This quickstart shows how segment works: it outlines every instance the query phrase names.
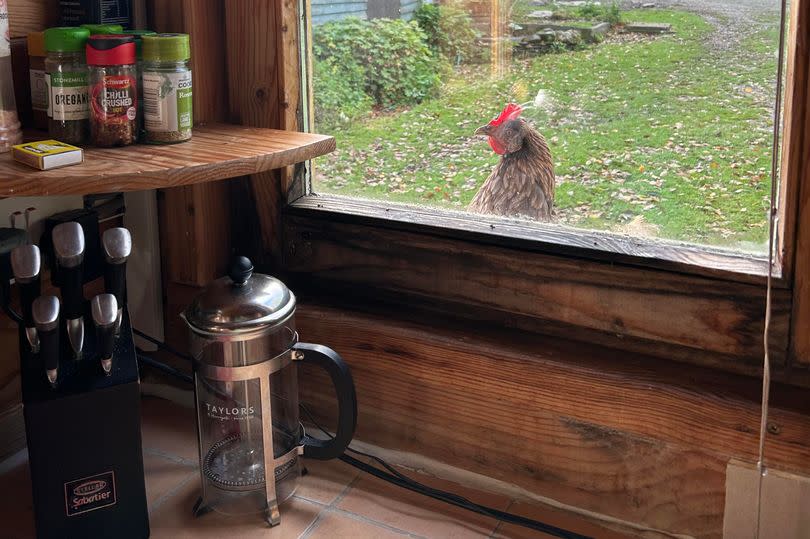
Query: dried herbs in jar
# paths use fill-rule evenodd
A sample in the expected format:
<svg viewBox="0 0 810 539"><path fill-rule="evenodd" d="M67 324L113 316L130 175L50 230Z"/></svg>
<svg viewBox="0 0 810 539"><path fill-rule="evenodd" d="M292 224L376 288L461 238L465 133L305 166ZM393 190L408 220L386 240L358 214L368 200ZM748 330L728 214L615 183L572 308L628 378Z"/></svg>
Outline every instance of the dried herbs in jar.
<svg viewBox="0 0 810 539"><path fill-rule="evenodd" d="M147 142L160 144L180 142L188 140L192 137L192 76L190 64L190 43L188 34L157 34L143 36L143 54L142 77L145 133Z"/></svg>
<svg viewBox="0 0 810 539"><path fill-rule="evenodd" d="M88 75L85 60L85 45L90 33L87 29L70 27L49 28L45 32L45 46L47 53L45 64L49 99L48 108L48 127L51 138L74 145L81 145L87 142L89 129Z"/></svg>
<svg viewBox="0 0 810 539"><path fill-rule="evenodd" d="M88 40L86 48L87 62L89 67L91 139L94 144L101 147L107 147L128 145L136 142L138 133L137 110L137 73L135 40L133 36L117 35L92 35Z"/></svg>

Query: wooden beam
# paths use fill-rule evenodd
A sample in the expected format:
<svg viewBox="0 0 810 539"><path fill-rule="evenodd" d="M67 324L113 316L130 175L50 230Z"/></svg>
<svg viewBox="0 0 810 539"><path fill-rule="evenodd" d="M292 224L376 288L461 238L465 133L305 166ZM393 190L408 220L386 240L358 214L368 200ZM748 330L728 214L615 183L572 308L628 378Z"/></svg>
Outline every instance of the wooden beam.
<svg viewBox="0 0 810 539"><path fill-rule="evenodd" d="M379 292L409 295L411 300L427 302L444 301L458 311L473 308L489 311L494 319L499 316L502 326L510 324L513 317L531 317L552 327L562 324L575 330L567 335L587 341L591 331L679 347L699 357L709 352L753 364L760 363L765 292L762 287L636 267L608 264L443 238L426 233L409 232L291 215L285 219L286 268L306 283L337 287L346 286L372 297ZM789 290L774 290L774 313L772 325L773 358L777 366L785 360L790 299Z"/></svg>
<svg viewBox="0 0 810 539"><path fill-rule="evenodd" d="M297 81L285 79L284 73L288 66L283 62L291 46L290 39L297 39L297 25L290 25L283 18L291 2L287 0L280 2L262 1L229 3L226 13L226 43L229 89L229 114L232 122L253 126L292 129L287 114L290 109L296 110ZM259 239L248 254L258 266L268 270L276 269L280 253L280 208L284 198L280 172L267 172L239 180L238 188L242 200L250 204L241 204L244 221Z"/></svg>
<svg viewBox="0 0 810 539"><path fill-rule="evenodd" d="M296 201L286 212L291 215L310 215L334 221L349 222L371 226L427 233L448 238L517 248L526 251L580 258L586 258L601 262L631 265L764 286L767 279L767 257L688 243L637 237L604 231L583 229L552 223L543 223L429 207L325 194ZM789 288L792 283L777 277L772 284L778 288Z"/></svg>
<svg viewBox="0 0 810 539"><path fill-rule="evenodd" d="M163 283L175 282L202 286L222 274L229 260L230 212L228 181L165 190L161 206L166 215L162 222L172 227L161 236L169 241L161 246L161 252L169 258ZM180 32L190 34L192 43L192 69L194 80L194 124L225 121L227 117L227 84L225 60L221 39L214 37L224 35L225 0L187 0L168 2L149 0L149 19L153 29L163 32Z"/></svg>
<svg viewBox="0 0 810 539"><path fill-rule="evenodd" d="M382 447L411 452L523 487L534 493L597 512L671 532L707 537L721 537L726 463L731 458L756 459L759 416L758 381L562 340L421 316L418 322L390 309L371 314L306 303L298 309L296 323L303 340L325 344L339 352L350 365L356 383L359 407L357 438ZM777 386L772 394L771 433L767 448L770 465L807 473L810 468L810 409L803 390ZM319 419L330 422L334 408L333 393L324 375L307 367L299 375L303 401L313 406Z"/></svg>
<svg viewBox="0 0 810 539"><path fill-rule="evenodd" d="M783 182L782 198L785 202L784 218L785 222L783 235L788 249L785 258L792 265L791 274L794 279L793 308L791 326L790 356L794 364L803 367L810 366L810 312L810 162L810 138L806 135L810 127L810 116L807 112L810 89L808 65L810 65L810 2L794 0L791 7L791 38L795 43L790 59L786 97L785 152L782 169L790 181Z"/></svg>

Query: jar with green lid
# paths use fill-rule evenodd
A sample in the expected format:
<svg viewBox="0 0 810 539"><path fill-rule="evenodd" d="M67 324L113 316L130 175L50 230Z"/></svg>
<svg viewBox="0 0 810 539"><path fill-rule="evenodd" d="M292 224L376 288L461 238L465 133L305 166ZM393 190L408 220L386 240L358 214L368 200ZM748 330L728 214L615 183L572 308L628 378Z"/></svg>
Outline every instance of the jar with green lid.
<svg viewBox="0 0 810 539"><path fill-rule="evenodd" d="M82 24L81 28L89 29L90 35L109 35L122 34L124 30L122 25L118 24Z"/></svg>
<svg viewBox="0 0 810 539"><path fill-rule="evenodd" d="M85 58L85 46L90 34L88 29L75 27L48 28L45 32L45 46L47 54L45 64L49 98L48 113L49 136L54 139L71 144L78 145L86 143L89 138L90 124L89 120L90 112L88 92L88 74Z"/></svg>
<svg viewBox="0 0 810 539"><path fill-rule="evenodd" d="M143 44L142 37L149 35L155 35L158 33L154 31L146 29L134 29L132 30L125 30L120 33L123 35L129 35L133 36L135 40L137 62L138 60L139 64L142 60L142 50Z"/></svg>
<svg viewBox="0 0 810 539"><path fill-rule="evenodd" d="M144 105L145 142L161 144L186 141L192 137L193 118L192 89L192 75L190 61L190 42L188 34L157 34L143 36L143 54L142 77Z"/></svg>
<svg viewBox="0 0 810 539"><path fill-rule="evenodd" d="M156 35L155 31L143 29L137 29L133 30L126 30L121 34L133 36L135 40L137 67L137 82L137 119L139 134L139 140L145 140L143 108L142 61L143 36L150 35Z"/></svg>

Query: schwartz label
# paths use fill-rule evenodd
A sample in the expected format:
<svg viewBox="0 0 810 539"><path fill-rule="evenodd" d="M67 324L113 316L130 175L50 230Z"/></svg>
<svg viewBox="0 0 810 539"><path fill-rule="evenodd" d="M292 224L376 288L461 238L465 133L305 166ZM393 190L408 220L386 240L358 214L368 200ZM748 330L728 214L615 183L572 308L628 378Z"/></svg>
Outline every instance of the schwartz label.
<svg viewBox="0 0 810 539"><path fill-rule="evenodd" d="M64 485L65 491L66 513L69 517L110 506L117 503L116 494L114 471L107 472L65 483Z"/></svg>

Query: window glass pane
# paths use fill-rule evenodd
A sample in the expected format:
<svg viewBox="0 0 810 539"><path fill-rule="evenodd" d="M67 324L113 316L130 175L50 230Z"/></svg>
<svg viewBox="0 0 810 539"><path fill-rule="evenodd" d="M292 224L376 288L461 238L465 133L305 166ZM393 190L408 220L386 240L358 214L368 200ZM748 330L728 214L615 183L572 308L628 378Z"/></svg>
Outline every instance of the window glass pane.
<svg viewBox="0 0 810 539"><path fill-rule="evenodd" d="M336 135L339 150L316 161L312 191L487 213L647 237L680 240L762 253L766 248L780 4L775 0L651 0L647 2L508 0L450 0L430 4L413 0L312 0L315 130ZM521 108L504 109L512 102Z"/></svg>

